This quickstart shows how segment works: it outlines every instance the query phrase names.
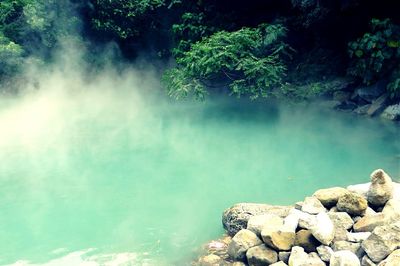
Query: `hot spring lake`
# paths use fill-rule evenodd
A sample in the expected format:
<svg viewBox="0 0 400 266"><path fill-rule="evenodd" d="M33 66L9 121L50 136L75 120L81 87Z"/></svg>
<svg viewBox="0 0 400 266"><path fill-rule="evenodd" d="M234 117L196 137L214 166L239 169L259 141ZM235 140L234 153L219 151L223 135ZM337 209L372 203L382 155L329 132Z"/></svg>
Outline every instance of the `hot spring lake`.
<svg viewBox="0 0 400 266"><path fill-rule="evenodd" d="M275 204L293 204L319 188L367 182L372 171L377 168L383 168L397 181L400 175L400 152L399 125L342 113L323 111L316 108L286 107L277 104L211 97L206 102L178 101L141 97L132 93L121 93L110 90L98 94L90 90L85 93L33 92L23 97L3 97L0 102L0 265L106 265L187 265L206 241L217 238L222 234L221 215L223 210L237 202L255 202Z"/></svg>

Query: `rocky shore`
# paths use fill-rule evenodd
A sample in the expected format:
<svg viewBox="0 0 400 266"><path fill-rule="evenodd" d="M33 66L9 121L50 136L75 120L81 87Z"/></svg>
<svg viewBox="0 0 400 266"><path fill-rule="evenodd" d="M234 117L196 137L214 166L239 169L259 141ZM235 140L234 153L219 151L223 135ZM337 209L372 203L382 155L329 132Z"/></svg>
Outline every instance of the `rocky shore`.
<svg viewBox="0 0 400 266"><path fill-rule="evenodd" d="M292 206L275 206L264 204L240 203L224 211L222 218L222 222L227 234L220 239L212 241L205 246L205 253L192 265L201 266L260 266L264 265L285 266L320 266L328 265L335 266L374 266L400 266L400 184L393 181L381 168L371 173L371 182L363 184L349 186L345 188L339 187L320 189L310 196Z"/></svg>

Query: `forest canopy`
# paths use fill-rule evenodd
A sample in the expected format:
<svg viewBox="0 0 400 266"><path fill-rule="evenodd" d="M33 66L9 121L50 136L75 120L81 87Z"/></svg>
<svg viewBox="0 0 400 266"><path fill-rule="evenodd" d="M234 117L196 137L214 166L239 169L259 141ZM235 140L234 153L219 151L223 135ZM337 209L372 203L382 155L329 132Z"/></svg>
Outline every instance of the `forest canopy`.
<svg viewBox="0 0 400 266"><path fill-rule="evenodd" d="M112 42L117 44L125 60L135 60L139 55L167 62L172 58L175 63L165 73L163 79L169 95L180 98L190 95L202 99L216 87L225 88L233 95L253 98L269 96L289 84L309 83L334 76L343 76L361 84L369 85L384 79L386 83L386 89L392 97L400 97L400 27L396 1L326 0L277 0L221 1L201 0L195 1L179 0L4 0L0 2L0 82L4 83L17 78L24 65L33 60L45 63L51 62L53 53L64 39L78 39L93 48ZM89 49L93 51L92 58L96 57L96 49Z"/></svg>

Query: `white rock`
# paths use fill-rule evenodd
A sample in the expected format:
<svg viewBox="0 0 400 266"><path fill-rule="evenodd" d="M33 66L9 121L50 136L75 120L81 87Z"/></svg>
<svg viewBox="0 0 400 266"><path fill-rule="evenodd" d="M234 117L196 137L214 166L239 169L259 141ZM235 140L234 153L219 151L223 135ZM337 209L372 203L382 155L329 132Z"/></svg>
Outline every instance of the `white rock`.
<svg viewBox="0 0 400 266"><path fill-rule="evenodd" d="M320 257L323 261L328 262L330 261L331 256L334 252L331 247L323 245L322 245L318 247L317 246L317 251Z"/></svg>
<svg viewBox="0 0 400 266"><path fill-rule="evenodd" d="M347 232L347 241L354 242L354 243L358 243L363 241L367 239L371 234L371 232Z"/></svg>
<svg viewBox="0 0 400 266"><path fill-rule="evenodd" d="M332 241L334 238L335 234L334 225L333 223L327 214L323 212L320 212L316 217L316 221L315 225L311 226L310 230L314 237L323 244L325 245L329 245Z"/></svg>
<svg viewBox="0 0 400 266"><path fill-rule="evenodd" d="M358 258L355 254L348 250L342 250L333 253L330 260L330 266L360 266L360 262Z"/></svg>
<svg viewBox="0 0 400 266"><path fill-rule="evenodd" d="M246 255L247 250L252 247L257 246L262 244L262 242L257 236L254 232L251 231L246 229L241 229L232 239L232 240L228 246L228 253L230 257L236 260L244 260Z"/></svg>
<svg viewBox="0 0 400 266"><path fill-rule="evenodd" d="M247 229L253 232L259 236L261 235L261 231L265 224L270 223L282 223L282 218L274 214L264 214L260 215L256 215L249 218L247 225Z"/></svg>
<svg viewBox="0 0 400 266"><path fill-rule="evenodd" d="M315 197L306 197L304 201L302 206L301 211L311 214L317 214L321 212L326 212L326 210L325 208L319 200Z"/></svg>

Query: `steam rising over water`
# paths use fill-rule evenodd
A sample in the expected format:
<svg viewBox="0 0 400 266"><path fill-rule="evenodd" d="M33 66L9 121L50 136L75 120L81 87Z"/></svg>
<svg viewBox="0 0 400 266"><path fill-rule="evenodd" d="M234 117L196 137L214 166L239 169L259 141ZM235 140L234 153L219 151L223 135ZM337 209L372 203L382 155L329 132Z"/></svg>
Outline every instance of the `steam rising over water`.
<svg viewBox="0 0 400 266"><path fill-rule="evenodd" d="M159 85L154 71L128 69L119 74L111 68L94 75L85 74L78 67L57 68L34 74L40 82L20 95L0 98L0 200L0 265L161 265L183 265L189 262L202 243L221 234L220 216L223 209L239 201L291 204L321 187L340 186L368 181L370 172L376 168L383 168L396 179L400 176L399 156L400 152L399 127L393 124L322 111L316 108L285 107L272 103L247 101L216 97L205 102L173 102L159 92Z"/></svg>

